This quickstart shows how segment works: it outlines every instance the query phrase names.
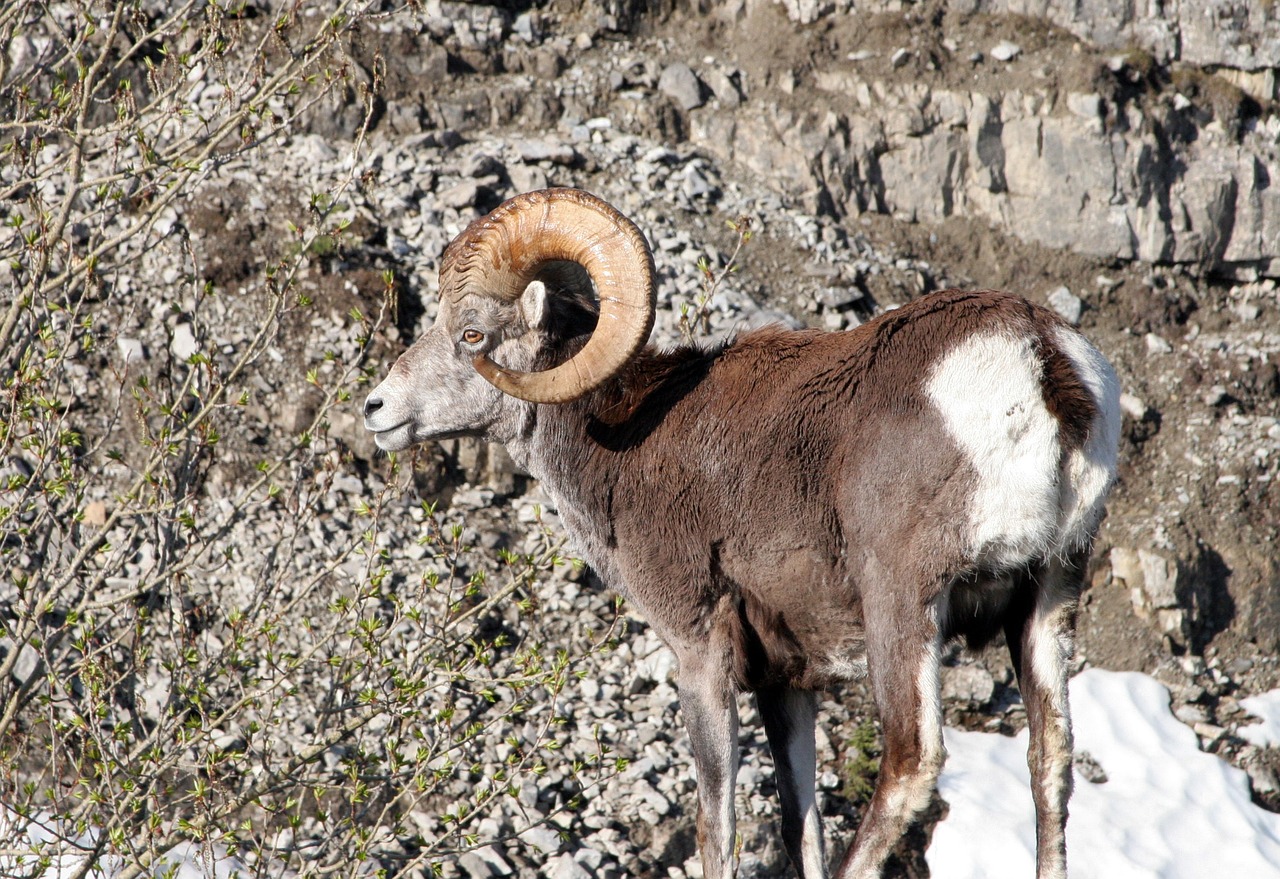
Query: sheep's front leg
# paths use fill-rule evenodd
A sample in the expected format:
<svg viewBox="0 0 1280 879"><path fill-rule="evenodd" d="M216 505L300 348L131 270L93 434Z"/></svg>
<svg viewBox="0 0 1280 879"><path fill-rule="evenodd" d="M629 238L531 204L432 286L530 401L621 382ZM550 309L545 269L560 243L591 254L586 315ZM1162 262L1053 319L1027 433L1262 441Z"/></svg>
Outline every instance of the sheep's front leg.
<svg viewBox="0 0 1280 879"><path fill-rule="evenodd" d="M827 875L821 821L816 799L815 780L816 771L815 726L817 699L813 693L784 686L757 691L757 701L772 753L782 810L782 839L790 860L802 879L824 879Z"/></svg>
<svg viewBox="0 0 1280 879"><path fill-rule="evenodd" d="M720 656L709 657L702 651L692 651L680 656L679 692L681 709L690 738L697 773L698 799L697 835L705 879L731 879L736 875L734 790L739 761L738 726L735 692Z"/></svg>

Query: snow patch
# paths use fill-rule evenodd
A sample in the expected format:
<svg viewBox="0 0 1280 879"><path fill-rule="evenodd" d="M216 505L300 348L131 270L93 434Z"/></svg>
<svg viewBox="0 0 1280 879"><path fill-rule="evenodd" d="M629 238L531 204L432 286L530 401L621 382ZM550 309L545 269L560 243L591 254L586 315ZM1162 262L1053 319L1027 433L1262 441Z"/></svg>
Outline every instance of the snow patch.
<svg viewBox="0 0 1280 879"><path fill-rule="evenodd" d="M1262 722L1239 728L1237 734L1243 739L1262 748L1280 747L1280 690L1273 690L1266 693L1240 700L1239 706L1252 716L1260 718Z"/></svg>
<svg viewBox="0 0 1280 879"><path fill-rule="evenodd" d="M1067 832L1069 876L1079 879L1202 879L1207 876L1280 877L1280 817L1252 805L1246 774L1198 748L1196 734L1170 714L1168 689L1146 675L1089 670L1071 680L1070 693L1077 751L1087 751L1104 770L1109 781L1093 785L1077 772ZM939 782L940 793L950 806L948 817L937 826L926 858L934 879L1024 879L1035 874L1035 828L1026 763L1027 733L1012 737L947 729L944 733L949 759ZM1280 722L1280 697L1262 705Z"/></svg>

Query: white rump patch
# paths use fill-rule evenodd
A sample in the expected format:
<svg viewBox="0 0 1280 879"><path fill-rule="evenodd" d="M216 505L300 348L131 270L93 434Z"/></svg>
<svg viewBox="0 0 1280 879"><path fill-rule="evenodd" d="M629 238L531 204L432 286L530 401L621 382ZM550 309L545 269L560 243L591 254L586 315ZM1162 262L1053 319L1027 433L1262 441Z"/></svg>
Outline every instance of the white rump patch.
<svg viewBox="0 0 1280 879"><path fill-rule="evenodd" d="M1060 516L1059 499L1060 450L1057 421L1045 406L1041 388L1042 365L1030 339L993 334L969 337L941 359L927 382L926 391L942 416L952 438L969 457L978 479L970 511L969 548L978 562L998 566L1017 566L1043 554L1055 545Z"/></svg>
<svg viewBox="0 0 1280 879"><path fill-rule="evenodd" d="M1058 328L1054 339L1072 363L1077 375L1093 397L1097 410L1084 447L1071 453L1065 465L1062 496L1059 550L1083 547L1091 537L1101 518L1105 498L1115 478L1119 435L1121 429L1120 388L1118 379L1107 360L1079 334L1065 328Z"/></svg>

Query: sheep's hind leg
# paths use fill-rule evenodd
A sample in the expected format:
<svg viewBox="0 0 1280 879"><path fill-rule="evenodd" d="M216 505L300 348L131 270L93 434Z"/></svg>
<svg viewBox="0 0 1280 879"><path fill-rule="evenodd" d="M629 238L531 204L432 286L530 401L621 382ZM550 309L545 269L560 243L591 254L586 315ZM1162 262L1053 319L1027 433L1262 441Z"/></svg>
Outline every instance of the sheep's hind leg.
<svg viewBox="0 0 1280 879"><path fill-rule="evenodd" d="M739 761L738 724L736 693L727 673L727 665L714 650L710 659L698 649L680 654L679 696L681 709L690 738L697 775L698 810L697 833L704 875L708 879L732 879L736 872L736 823L734 807L734 790Z"/></svg>
<svg viewBox="0 0 1280 879"><path fill-rule="evenodd" d="M1021 607L1011 607L1005 633L1014 663L1027 716L1030 738L1028 757L1037 827L1037 876L1041 879L1066 879L1066 847L1065 830L1072 784L1073 746L1067 694L1067 677L1073 652L1077 602L1082 586L1085 557L1082 553L1069 561L1050 560L1033 572L1034 587Z"/></svg>
<svg viewBox="0 0 1280 879"><path fill-rule="evenodd" d="M870 879L881 876L886 860L915 819L930 803L944 758L939 677L941 642L938 614L939 598L922 603L920 593L901 587L902 580L887 584L882 582L863 590L867 638L868 673L882 728L884 744L875 791L855 838L836 875L840 879Z"/></svg>
<svg viewBox="0 0 1280 879"><path fill-rule="evenodd" d="M781 803L783 842L791 862L802 879L824 879L827 874L820 814L817 806L815 784L816 767L815 736L816 696L811 692L785 687L773 687L758 691L756 697L772 753Z"/></svg>

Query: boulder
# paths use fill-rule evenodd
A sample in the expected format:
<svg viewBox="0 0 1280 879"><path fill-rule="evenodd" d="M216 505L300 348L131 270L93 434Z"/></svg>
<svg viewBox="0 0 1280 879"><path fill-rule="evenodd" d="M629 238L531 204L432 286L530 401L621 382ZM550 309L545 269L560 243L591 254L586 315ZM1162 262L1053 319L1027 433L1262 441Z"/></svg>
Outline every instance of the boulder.
<svg viewBox="0 0 1280 879"><path fill-rule="evenodd" d="M689 66L680 62L669 64L664 70L658 79L658 90L673 100L686 112L702 106L705 101L704 87L701 81Z"/></svg>

